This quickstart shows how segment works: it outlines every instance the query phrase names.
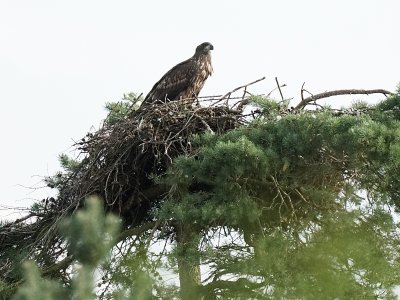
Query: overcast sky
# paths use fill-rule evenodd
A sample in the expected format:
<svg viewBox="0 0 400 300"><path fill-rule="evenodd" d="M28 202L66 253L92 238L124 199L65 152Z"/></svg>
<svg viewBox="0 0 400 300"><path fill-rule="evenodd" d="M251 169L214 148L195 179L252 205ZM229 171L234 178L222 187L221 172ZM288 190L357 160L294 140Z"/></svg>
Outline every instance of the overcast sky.
<svg viewBox="0 0 400 300"><path fill-rule="evenodd" d="M29 206L33 200L45 197L51 193L45 189L29 189L43 186L41 179L59 170L58 155L62 153L71 154L71 145L92 128L98 128L106 115L104 105L106 101L118 101L124 93L133 92L146 94L152 86L169 68L192 55L196 46L206 40L214 45L213 57L214 74L206 83L201 95L220 94L264 76L268 77L250 90L256 93L266 93L275 88L275 77L289 86L284 90L284 97L298 99L301 85L306 81L306 88L313 93L345 88L382 88L393 91L400 81L400 0L328 1L309 0L275 1L216 1L204 0L200 1L178 0L159 1L39 0L0 0L0 66L1 132L0 163L2 171L0 177L1 198L0 205L16 207ZM350 97L332 98L329 103L335 106L350 104ZM372 102L383 96L373 97L358 97ZM9 215L10 211L0 210L0 216Z"/></svg>

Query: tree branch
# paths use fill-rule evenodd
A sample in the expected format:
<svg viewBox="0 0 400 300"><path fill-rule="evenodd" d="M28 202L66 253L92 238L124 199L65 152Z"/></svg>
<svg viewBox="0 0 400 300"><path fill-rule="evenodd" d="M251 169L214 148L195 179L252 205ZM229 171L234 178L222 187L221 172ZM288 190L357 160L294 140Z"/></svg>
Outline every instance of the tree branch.
<svg viewBox="0 0 400 300"><path fill-rule="evenodd" d="M218 103L227 98L227 97L229 98L231 94L243 88L247 88L249 86L266 79L265 75L264 77L261 78L252 82L238 87L227 93L219 99L217 99L219 100L211 105L212 106L213 106Z"/></svg>
<svg viewBox="0 0 400 300"><path fill-rule="evenodd" d="M338 90L330 91L314 95L311 96L301 100L301 101L295 108L295 110L299 110L304 108L308 103L324 98L327 98L332 96L345 95L363 94L367 95L372 94L378 94L391 95L392 93L386 90L382 89L365 90L363 89L345 89L341 90ZM302 93L303 91L303 86L302 88Z"/></svg>
<svg viewBox="0 0 400 300"><path fill-rule="evenodd" d="M29 214L25 216L15 220L9 223L4 224L2 227L2 229L6 228L11 227L19 223L23 222L32 217L39 217L43 216L43 214L35 213L29 213Z"/></svg>
<svg viewBox="0 0 400 300"><path fill-rule="evenodd" d="M279 90L280 95L283 102L284 99L280 84L279 85L278 79L279 78L275 77L275 80L277 84L277 86Z"/></svg>
<svg viewBox="0 0 400 300"><path fill-rule="evenodd" d="M68 268L72 263L74 261L74 257L72 255L66 257L62 260L56 264L52 265L52 266L45 269L44 269L42 274L45 276L50 276L54 275L61 270L64 269Z"/></svg>
<svg viewBox="0 0 400 300"><path fill-rule="evenodd" d="M126 239L127 238L132 236L141 234L151 229L155 230L160 224L160 222L152 221L154 222L151 222L145 223L139 226L122 231L118 237L116 239L116 244Z"/></svg>
<svg viewBox="0 0 400 300"><path fill-rule="evenodd" d="M122 241L131 236L138 235L143 233L151 229L155 230L160 224L160 222L148 222L140 226L122 231L118 237L116 239L115 245L116 244ZM71 255L69 255L57 263L47 268L43 269L42 274L45 276L51 276L57 274L60 270L68 268L73 262L75 258ZM23 282L23 280L22 280L15 284L17 284L17 285Z"/></svg>

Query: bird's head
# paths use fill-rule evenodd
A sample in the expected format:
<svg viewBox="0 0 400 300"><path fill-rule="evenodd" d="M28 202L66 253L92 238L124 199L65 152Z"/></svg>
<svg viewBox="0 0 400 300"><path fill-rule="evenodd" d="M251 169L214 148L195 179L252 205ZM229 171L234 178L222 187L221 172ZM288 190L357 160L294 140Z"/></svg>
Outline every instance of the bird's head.
<svg viewBox="0 0 400 300"><path fill-rule="evenodd" d="M208 42L205 42L197 46L196 50L196 54L208 54L209 52L210 51L214 49L213 45L212 44Z"/></svg>

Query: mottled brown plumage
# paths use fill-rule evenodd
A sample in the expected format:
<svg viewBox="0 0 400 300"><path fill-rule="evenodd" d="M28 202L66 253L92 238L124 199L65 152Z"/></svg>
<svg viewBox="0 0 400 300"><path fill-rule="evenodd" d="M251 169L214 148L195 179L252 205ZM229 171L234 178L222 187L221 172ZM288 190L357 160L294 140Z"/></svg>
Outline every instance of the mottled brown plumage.
<svg viewBox="0 0 400 300"><path fill-rule="evenodd" d="M212 74L213 70L211 63L211 56L210 51L213 50L213 45L207 42L198 45L195 52L195 53L192 57L178 64L171 69L154 85L152 89L145 98L143 105L150 104L158 100L165 101L170 101L191 98L194 100L198 95L204 85L206 79Z"/></svg>

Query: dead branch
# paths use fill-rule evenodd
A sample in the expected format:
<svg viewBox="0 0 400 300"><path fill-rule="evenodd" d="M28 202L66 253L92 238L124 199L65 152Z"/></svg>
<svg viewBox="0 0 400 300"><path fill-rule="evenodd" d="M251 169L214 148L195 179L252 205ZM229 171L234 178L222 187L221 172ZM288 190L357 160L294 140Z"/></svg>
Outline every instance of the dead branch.
<svg viewBox="0 0 400 300"><path fill-rule="evenodd" d="M243 88L245 88L245 89L249 86L259 82L266 79L265 75L264 77L263 77L252 82L238 87L227 93L219 99L217 99L219 100L212 105L215 105L219 103L223 100L227 98L229 99L231 94L232 94L237 91Z"/></svg>
<svg viewBox="0 0 400 300"><path fill-rule="evenodd" d="M305 92L304 88L305 82L303 82L301 89L301 103L305 101L304 94L304 90Z"/></svg>
<svg viewBox="0 0 400 300"><path fill-rule="evenodd" d="M29 214L14 221L3 225L2 229L3 229L15 226L16 225L19 223L24 222L29 219L33 217L39 217L43 215L41 214L33 213L29 213Z"/></svg>
<svg viewBox="0 0 400 300"><path fill-rule="evenodd" d="M334 96L345 95L366 94L364 95L377 94L391 95L392 93L386 90L382 89L365 90L363 89L344 89L342 90L338 90L330 91L314 95L311 96L301 100L300 103L293 109L298 110L302 109L309 103L317 100ZM302 92L301 94L303 95L304 87L304 83L302 87Z"/></svg>
<svg viewBox="0 0 400 300"><path fill-rule="evenodd" d="M68 256L56 264L52 265L52 266L46 269L44 269L42 274L45 276L50 276L55 274L61 270L68 268L70 264L74 261L74 257L72 256Z"/></svg>
<svg viewBox="0 0 400 300"><path fill-rule="evenodd" d="M152 222L145 223L140 226L129 229L127 229L120 233L120 234L118 237L116 242L118 243L130 237L142 234L145 232L149 230L154 230L158 228L160 224L157 222L154 221Z"/></svg>
<svg viewBox="0 0 400 300"><path fill-rule="evenodd" d="M279 78L275 77L275 81L276 81L279 92L282 100L283 102L284 99L280 84L279 85L278 79Z"/></svg>

